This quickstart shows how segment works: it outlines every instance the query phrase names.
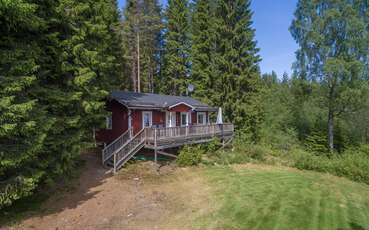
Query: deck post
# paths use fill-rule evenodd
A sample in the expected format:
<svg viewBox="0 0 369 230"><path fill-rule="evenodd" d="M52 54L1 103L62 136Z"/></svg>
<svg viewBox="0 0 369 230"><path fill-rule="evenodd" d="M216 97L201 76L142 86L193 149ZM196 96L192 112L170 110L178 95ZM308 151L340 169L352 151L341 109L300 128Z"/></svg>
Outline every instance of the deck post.
<svg viewBox="0 0 369 230"><path fill-rule="evenodd" d="M154 132L154 147L155 145L154 150L154 160L156 164L157 162L157 130L155 127Z"/></svg>
<svg viewBox="0 0 369 230"><path fill-rule="evenodd" d="M116 154L114 154L114 164L113 162L114 166L114 172L113 170L114 174L117 172L116 165Z"/></svg>

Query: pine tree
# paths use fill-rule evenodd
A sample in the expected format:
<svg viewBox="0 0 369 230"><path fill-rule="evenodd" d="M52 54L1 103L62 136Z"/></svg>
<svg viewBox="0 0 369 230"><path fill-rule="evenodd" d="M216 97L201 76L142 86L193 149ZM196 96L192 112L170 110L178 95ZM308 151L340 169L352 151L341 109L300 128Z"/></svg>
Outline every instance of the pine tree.
<svg viewBox="0 0 369 230"><path fill-rule="evenodd" d="M159 58L162 26L161 9L157 0L128 0L124 12L124 17L122 23L123 42L125 53L126 76L131 76L134 91L154 92L154 80L158 74L159 64Z"/></svg>
<svg viewBox="0 0 369 230"><path fill-rule="evenodd" d="M189 12L189 5L187 0L168 0L168 7L166 13L166 29L165 40L164 61L162 75L159 80L160 92L175 95L185 95L190 71L190 61L189 57L190 51L190 35Z"/></svg>
<svg viewBox="0 0 369 230"><path fill-rule="evenodd" d="M224 107L224 112L227 119L234 123L240 129L244 129L251 135L253 140L256 140L258 135L258 127L262 118L260 102L260 76L258 64L260 60L258 53L258 49L254 40L255 35L255 31L252 27L252 13L250 9L250 0L238 0L234 1L228 0L220 0L216 13L216 49L215 60L218 70L217 85L214 92L215 104Z"/></svg>

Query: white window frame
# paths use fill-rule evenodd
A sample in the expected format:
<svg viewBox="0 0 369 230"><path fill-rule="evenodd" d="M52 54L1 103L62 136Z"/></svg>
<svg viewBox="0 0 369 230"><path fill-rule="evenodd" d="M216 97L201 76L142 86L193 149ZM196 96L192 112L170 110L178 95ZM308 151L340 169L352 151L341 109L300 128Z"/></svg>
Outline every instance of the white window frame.
<svg viewBox="0 0 369 230"><path fill-rule="evenodd" d="M185 112L181 112L180 115L180 126L183 127L189 126L189 114L191 113ZM182 122L182 115L186 115L186 123L185 126Z"/></svg>
<svg viewBox="0 0 369 230"><path fill-rule="evenodd" d="M112 130L113 125L112 114L110 113L106 118L106 129L111 130Z"/></svg>
<svg viewBox="0 0 369 230"><path fill-rule="evenodd" d="M142 128L145 128L145 119L144 121L145 114L150 114L150 126L148 127L152 127L153 118L152 113L152 111L142 111Z"/></svg>
<svg viewBox="0 0 369 230"><path fill-rule="evenodd" d="M204 112L197 112L197 124L200 125L206 125L206 119L207 121L206 117L206 113ZM202 115L203 117L203 122L201 123L199 123L199 115Z"/></svg>
<svg viewBox="0 0 369 230"><path fill-rule="evenodd" d="M131 129L132 127L132 112L129 108L128 113L128 129Z"/></svg>

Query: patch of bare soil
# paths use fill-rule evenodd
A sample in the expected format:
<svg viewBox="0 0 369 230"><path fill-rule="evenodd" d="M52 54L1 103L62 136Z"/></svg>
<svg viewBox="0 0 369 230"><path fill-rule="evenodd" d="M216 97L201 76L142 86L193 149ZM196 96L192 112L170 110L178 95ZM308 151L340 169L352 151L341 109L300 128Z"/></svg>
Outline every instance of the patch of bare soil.
<svg viewBox="0 0 369 230"><path fill-rule="evenodd" d="M210 188L200 174L202 170L197 168L185 169L180 169L170 165L158 166L151 162L133 164L122 170L114 176L101 166L99 158L94 154L84 154L83 157L86 161L86 166L74 190L60 194L56 194L43 204L43 212L32 216L14 225L4 229L33 229L46 230L53 229L57 230L72 229L120 229L129 230L138 229L142 230L149 229L192 229L193 220L202 215L211 212L214 208L209 201Z"/></svg>

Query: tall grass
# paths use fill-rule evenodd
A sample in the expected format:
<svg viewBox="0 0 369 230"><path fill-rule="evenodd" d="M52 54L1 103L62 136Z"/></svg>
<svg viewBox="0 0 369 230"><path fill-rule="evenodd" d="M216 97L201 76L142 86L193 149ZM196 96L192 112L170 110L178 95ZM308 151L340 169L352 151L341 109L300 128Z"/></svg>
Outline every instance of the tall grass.
<svg viewBox="0 0 369 230"><path fill-rule="evenodd" d="M369 145L365 145L355 148L350 148L339 154L337 153L328 155L322 154L318 154L310 152L298 145L294 145L284 146L281 148L275 145L259 144L255 144L240 136L239 136L233 141L233 146L225 151L218 151L214 153L208 153L209 158L214 162L220 164L239 164L251 162L255 163L274 164L283 165L300 169L328 173L338 176L348 178L352 180L369 184Z"/></svg>

